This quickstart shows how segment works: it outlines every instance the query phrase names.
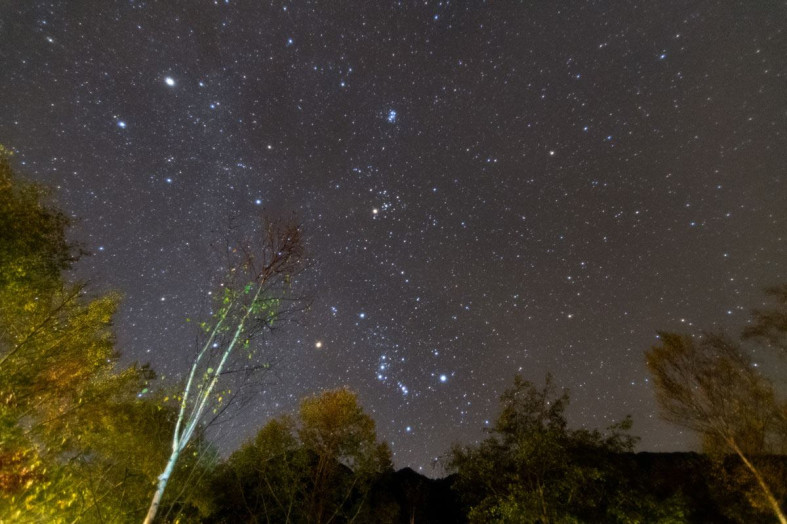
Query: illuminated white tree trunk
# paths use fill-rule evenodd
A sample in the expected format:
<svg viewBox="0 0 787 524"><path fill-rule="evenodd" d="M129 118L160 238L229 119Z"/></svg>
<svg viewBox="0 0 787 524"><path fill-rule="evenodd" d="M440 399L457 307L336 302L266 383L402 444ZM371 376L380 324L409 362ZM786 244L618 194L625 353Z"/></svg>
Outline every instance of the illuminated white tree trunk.
<svg viewBox="0 0 787 524"><path fill-rule="evenodd" d="M787 524L787 518L781 508L779 502L773 493L768 484L760 472L748 458L733 439L728 439L728 444L735 452L744 464L754 476L768 504L781 524Z"/></svg>
<svg viewBox="0 0 787 524"><path fill-rule="evenodd" d="M159 475L157 486L143 524L150 524L154 521L166 488L179 458L202 421L209 407L213 405L212 397L221 376L232 355L241 345L248 350L250 340L264 329L269 328L282 312L280 306L283 289L289 286L291 276L299 269L303 252L299 229L295 226L278 227L272 224L266 224L264 244L258 261L251 257L248 250L242 250L244 259L237 274L231 272L231 285L225 287L212 326L202 324L208 336L192 363L180 402L178 415L173 435L171 452L163 472ZM216 360L215 369L207 366ZM225 339L224 333L230 334L230 339Z"/></svg>

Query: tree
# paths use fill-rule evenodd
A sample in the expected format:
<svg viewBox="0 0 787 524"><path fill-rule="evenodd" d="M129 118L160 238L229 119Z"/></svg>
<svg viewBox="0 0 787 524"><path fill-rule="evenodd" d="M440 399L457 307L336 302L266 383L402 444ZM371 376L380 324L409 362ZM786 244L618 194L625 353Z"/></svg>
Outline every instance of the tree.
<svg viewBox="0 0 787 524"><path fill-rule="evenodd" d="M251 522L262 520L266 522L298 522L303 514L309 456L297 440L294 419L288 416L281 416L270 421L258 432L255 438L233 453L226 462L220 465L213 474L206 491L198 504L207 522L235 522L243 520Z"/></svg>
<svg viewBox="0 0 787 524"><path fill-rule="evenodd" d="M372 509L367 499L374 482L391 469L390 452L386 445L377 441L374 422L358 404L356 395L347 389L337 389L303 399L296 416L284 415L271 420L258 433L255 438L230 456L226 464L219 467L212 482L207 504L210 522L262 521L271 522L307 522L314 523L366 521L382 521L380 506Z"/></svg>
<svg viewBox="0 0 787 524"><path fill-rule="evenodd" d="M390 453L386 444L377 442L374 420L363 412L357 401L356 395L347 389L337 389L303 399L300 403L298 437L303 446L316 457L311 469L310 488L306 502L309 512L309 520L316 523L329 522L340 516L350 523L354 520L364 507L364 499L375 477L384 471L391 468ZM358 498L353 505L346 504L354 493ZM346 474L347 468L352 474Z"/></svg>
<svg viewBox="0 0 787 524"><path fill-rule="evenodd" d="M721 335L707 334L700 338L670 333L660 333L661 345L652 347L646 354L647 365L654 378L656 396L664 419L697 432L702 436L706 452L733 452L753 477L767 505L780 522L787 523L787 519L774 492L774 487L782 483L768 478L761 463L765 461L764 456L784 434L780 434L781 417L770 382L758 373L750 360L736 343Z"/></svg>
<svg viewBox="0 0 787 524"><path fill-rule="evenodd" d="M753 322L743 330L743 338L763 342L780 351L783 356L787 356L787 283L766 289L766 294L774 299L775 305L765 309L755 309L752 314Z"/></svg>
<svg viewBox="0 0 787 524"><path fill-rule="evenodd" d="M47 290L58 286L62 271L69 268L83 252L66 240L66 230L71 223L68 218L61 210L42 204L49 192L42 186L21 181L15 174L11 165L11 153L0 144L0 286L6 293L5 300L13 298L11 291ZM0 303L4 311L13 311L17 301Z"/></svg>
<svg viewBox="0 0 787 524"><path fill-rule="evenodd" d="M457 486L469 508L470 522L540 522L544 523L590 521L624 522L641 518L644 511L657 512L653 507L637 507L629 499L647 500L646 494L633 492L624 475L619 471L614 458L621 453L631 451L637 439L627 434L632 422L628 418L619 424L612 426L605 435L598 431L568 429L564 413L569 401L568 391L558 393L549 374L542 389L516 375L512 388L506 390L501 397L502 410L490 432L490 436L475 446L453 446L449 456L448 469L457 473Z"/></svg>
<svg viewBox="0 0 787 524"><path fill-rule="evenodd" d="M61 210L45 205L46 189L20 180L13 172L8 153L0 147L0 521L16 521L23 515L31 520L57 522L89 518L99 521L111 513L124 518L127 506L137 506L154 473L149 467L156 454L137 451L150 448L150 439L168 420L167 412L138 397L153 375L146 367L118 368L111 323L119 298L114 293L91 298L84 283L67 283L62 274L85 252L65 241L69 220ZM127 517L137 520L142 516L135 513Z"/></svg>
<svg viewBox="0 0 787 524"><path fill-rule="evenodd" d="M7 515L21 507L20 501L30 502L32 487L53 479L54 475L46 473L44 454L34 439L43 421L51 418L46 412L52 405L57 406L56 396L47 395L50 376L54 379L60 366L48 363L50 357L65 357L59 350L60 340L41 340L55 334L50 327L58 321L73 319L75 315L59 314L79 296L79 290L64 290L60 277L61 271L68 268L75 257L75 250L64 240L68 219L62 212L41 204L47 192L39 186L20 181L11 168L10 153L0 146L0 437L0 489L9 505L2 505L1 512Z"/></svg>
<svg viewBox="0 0 787 524"><path fill-rule="evenodd" d="M291 223L266 222L261 233L261 240L255 248L245 245L231 249L228 254L234 258L230 271L216 296L213 313L209 320L200 324L204 337L191 366L184 388L178 398L179 408L172 436L171 451L163 472L159 475L157 486L144 522L151 523L155 517L168 482L181 454L206 417L219 411L222 404L232 393L229 388L219 388L219 381L233 363L238 363L239 351L249 362L256 356L253 341L273 328L276 323L294 311L302 309L301 302L290 293L292 280L303 266L304 250L300 227ZM242 370L249 371L254 367L247 363L232 371Z"/></svg>

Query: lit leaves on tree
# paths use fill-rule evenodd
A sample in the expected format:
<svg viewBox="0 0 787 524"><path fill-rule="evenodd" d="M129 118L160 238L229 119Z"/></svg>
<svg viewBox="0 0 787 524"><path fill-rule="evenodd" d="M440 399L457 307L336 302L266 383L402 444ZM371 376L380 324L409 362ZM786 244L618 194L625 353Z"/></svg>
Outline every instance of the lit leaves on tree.
<svg viewBox="0 0 787 524"><path fill-rule="evenodd" d="M137 398L137 394L152 376L148 369L134 367L118 370L111 323L119 298L113 294L88 298L84 284L66 284L61 274L81 253L65 241L68 220L63 213L42 203L47 193L40 187L18 180L4 151L0 151L0 521L16 521L23 515L31 521L66 522L88 518L99 521L109 514L139 520L140 514L127 515L128 507L139 507L144 488L155 475L146 459L156 457L148 448L156 427L166 427L166 414Z"/></svg>
<svg viewBox="0 0 787 524"><path fill-rule="evenodd" d="M189 371L183 390L178 396L178 414L171 441L171 451L154 493L145 522L153 522L169 479L182 452L205 419L218 413L232 393L231 389L220 389L220 381L227 372L255 368L255 339L274 328L278 322L305 307L303 301L292 293L292 281L304 266L304 252L301 231L297 224L265 221L259 234L262 239L250 245L243 245L229 249L231 268L215 297L214 309L210 318L199 324L203 337Z"/></svg>
<svg viewBox="0 0 787 524"><path fill-rule="evenodd" d="M657 401L666 420L698 432L702 436L706 452L719 454L732 453L738 458L756 484L758 491L752 502L756 506L766 506L783 524L787 521L778 499L780 494L775 492L776 488L784 489L783 475L769 479L767 453L784 441L783 409L778 408L771 383L756 370L751 361L734 341L719 335L707 334L700 338L670 333L660 333L661 344L650 349L646 354L648 368L653 375Z"/></svg>
<svg viewBox="0 0 787 524"><path fill-rule="evenodd" d="M382 522L382 508L370 506L368 496L374 482L391 467L390 452L385 444L377 441L374 421L359 406L355 394L345 389L338 389L303 399L296 417L281 416L268 422L253 440L234 453L216 472L208 498L214 501L209 505L215 513L208 515L208 521L230 522L245 521L326 523L331 522Z"/></svg>

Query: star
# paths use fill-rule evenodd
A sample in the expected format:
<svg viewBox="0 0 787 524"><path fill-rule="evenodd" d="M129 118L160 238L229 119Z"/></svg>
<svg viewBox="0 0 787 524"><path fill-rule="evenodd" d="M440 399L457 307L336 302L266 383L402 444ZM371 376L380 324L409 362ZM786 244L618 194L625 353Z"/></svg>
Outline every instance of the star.
<svg viewBox="0 0 787 524"><path fill-rule="evenodd" d="M13 112L0 120L0 136L18 151L19 173L50 184L65 213L77 217L76 233L97 256L78 263L77 269L99 285L125 292L116 327L126 360L146 359L166 377L183 376L191 325L177 321L186 309L209 311L219 291L207 283L227 269L213 247L220 249L227 228L235 240L256 238L253 223L263 211L276 219L294 215L303 226L311 265L292 280L292 291L314 297L304 321L279 324L270 344L292 351L283 367L290 380L260 398L267 415L278 416L314 386L348 385L373 409L380 435L412 436L406 446L394 445L396 466L424 467L455 440L468 442L494 413L498 398L518 368L524 379L538 382L548 370L576 392L577 423L593 427L603 412L632 413L644 450L685 446L686 437L658 419L650 390L635 394L620 387L645 370L642 356L658 329L701 327L737 330L761 286L780 282L778 263L786 220L780 205L781 128L769 124L787 108L779 89L779 39L767 39L774 16L743 1L733 13L696 5L688 18L681 3L638 2L637 12L619 11L620 26L646 38L619 38L603 10L586 10L583 31L564 32L572 13L513 2L480 13L449 2L417 8L396 7L406 32L370 3L281 3L256 10L247 2L214 1L213 9L199 10L187 3L125 1L119 26L113 10L34 9L0 7L0 20L13 19L21 44L6 47L9 67L0 88ZM219 444L223 457L257 432L260 417L240 416L237 433ZM683 273L673 282L675 262L661 255L666 243L682 256ZM457 427L451 413L473 397L465 427ZM589 374L607 402L577 386ZM525 31L511 20L538 20L539 31ZM645 278L631 267L640 257L647 261ZM602 369L585 369L581 362L611 362ZM130 52L131 39L146 44L144 53ZM716 39L719 28L730 29L735 39ZM679 30L648 14L682 22ZM636 302L647 314L623 313ZM698 140L699 127L719 123ZM109 61L106 49L126 49Z"/></svg>

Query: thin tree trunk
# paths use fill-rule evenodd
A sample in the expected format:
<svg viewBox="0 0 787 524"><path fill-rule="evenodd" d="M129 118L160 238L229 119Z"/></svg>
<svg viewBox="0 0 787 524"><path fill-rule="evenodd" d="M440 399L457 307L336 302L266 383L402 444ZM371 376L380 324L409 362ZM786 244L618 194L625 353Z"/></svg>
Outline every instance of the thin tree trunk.
<svg viewBox="0 0 787 524"><path fill-rule="evenodd" d="M787 524L787 519L780 506L778 501L773 494L765 480L761 475L759 471L748 459L734 440L730 439L728 443L743 462L746 467L751 471L757 481L773 511L781 524Z"/></svg>
<svg viewBox="0 0 787 524"><path fill-rule="evenodd" d="M173 437L173 449L164 472L159 477L158 486L143 524L152 524L158 510L159 505L170 476L179 457L179 453L188 443L202 417L209 398L228 359L235 347L244 328L245 323L251 313L253 305L259 297L261 292L261 287L256 293L252 301L252 305L248 306L235 331L233 337L225 350L212 378L205 389L198 398L190 415L185 420L186 424L180 433L181 424L184 420L185 407L188 400L189 391L196 368L201 355L194 362L183 398L181 402L181 407ZM212 332L217 333L217 327Z"/></svg>
<svg viewBox="0 0 787 524"><path fill-rule="evenodd" d="M176 449L171 455L164 471L159 477L157 488L152 500L147 514L142 524L152 524L157 513L162 497L171 474L179 456L180 450Z"/></svg>

